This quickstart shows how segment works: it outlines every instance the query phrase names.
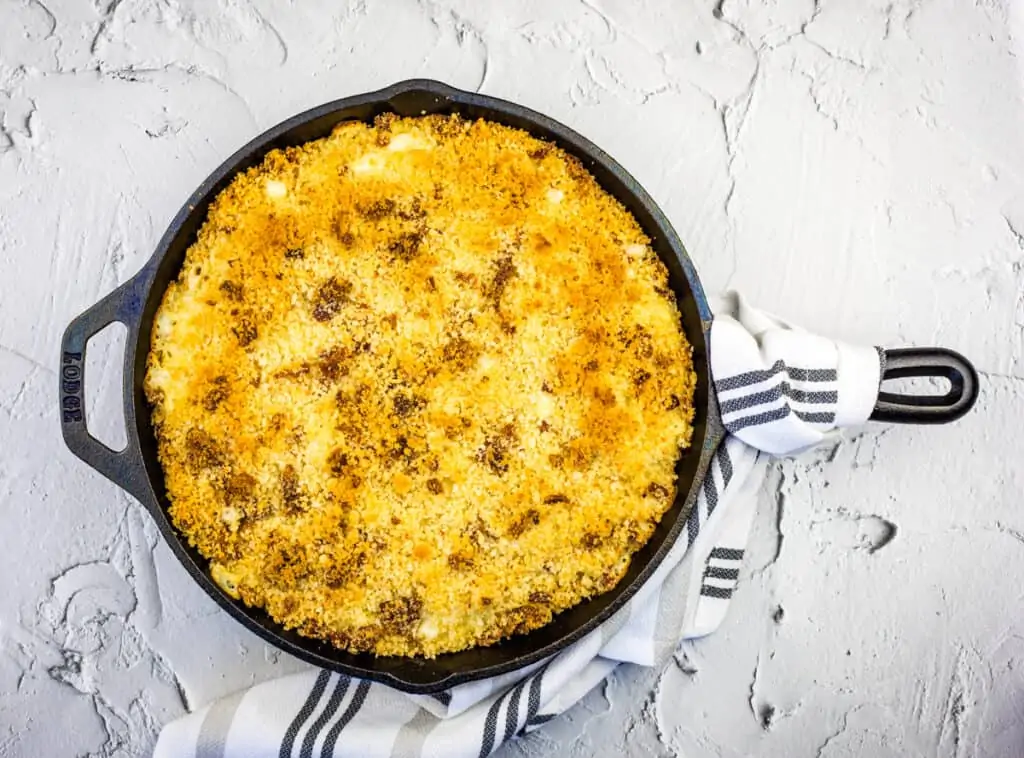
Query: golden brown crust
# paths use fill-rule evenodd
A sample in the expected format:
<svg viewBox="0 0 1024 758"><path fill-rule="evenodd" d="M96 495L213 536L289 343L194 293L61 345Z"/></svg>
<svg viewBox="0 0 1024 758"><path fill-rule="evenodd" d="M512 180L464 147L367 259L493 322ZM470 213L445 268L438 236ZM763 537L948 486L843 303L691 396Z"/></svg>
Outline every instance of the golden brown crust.
<svg viewBox="0 0 1024 758"><path fill-rule="evenodd" d="M535 629L561 610L614 587L671 502L676 459L690 439L695 378L664 268L631 215L601 189L576 159L524 132L489 122L432 116L341 124L329 138L269 154L262 164L239 175L218 197L156 317L146 380L174 524L211 562L211 573L220 586L288 626L352 651L431 657Z"/></svg>

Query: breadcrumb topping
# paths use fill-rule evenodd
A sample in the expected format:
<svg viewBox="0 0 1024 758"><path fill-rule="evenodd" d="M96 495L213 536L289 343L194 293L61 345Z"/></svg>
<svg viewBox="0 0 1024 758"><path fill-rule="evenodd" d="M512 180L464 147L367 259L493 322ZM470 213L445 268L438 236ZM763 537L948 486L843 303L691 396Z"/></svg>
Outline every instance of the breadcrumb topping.
<svg viewBox="0 0 1024 758"><path fill-rule="evenodd" d="M576 158L526 132L491 122L442 116L407 118L385 115L372 124L344 122L327 138L268 154L262 164L242 173L218 196L156 316L146 380L173 523L210 562L211 577L230 595L265 611L285 626L353 652L426 657L483 645L545 625L554 614L615 586L674 498L676 461L691 439L695 374L665 270L633 216L601 188Z"/></svg>

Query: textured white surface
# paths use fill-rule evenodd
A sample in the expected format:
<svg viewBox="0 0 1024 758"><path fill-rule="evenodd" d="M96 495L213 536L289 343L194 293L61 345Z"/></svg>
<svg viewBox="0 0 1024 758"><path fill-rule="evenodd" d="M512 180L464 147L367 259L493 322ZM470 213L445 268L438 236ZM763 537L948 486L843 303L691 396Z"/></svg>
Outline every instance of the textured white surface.
<svg viewBox="0 0 1024 758"><path fill-rule="evenodd" d="M881 344L941 344L966 352L984 373L975 413L951 428L871 428L816 457L777 464L762 492L754 543L729 620L715 636L685 647L665 671L623 669L572 713L503 752L505 756L648 754L658 756L1016 756L1024 754L1024 511L1020 506L1024 430L1024 80L1024 9L996 0L798 0L509 2L356 0L328 3L239 0L0 0L0 503L4 523L0 573L0 756L145 756L160 725L191 706L301 666L243 631L190 583L139 506L67 453L59 439L55 374L60 334L68 320L139 269L181 202L217 163L261 130L309 106L421 75L520 101L577 128L618 158L659 201L691 251L709 292L735 285L759 305L835 337ZM93 350L90 388L103 391L91 408L101 433L116 437L115 352Z"/></svg>

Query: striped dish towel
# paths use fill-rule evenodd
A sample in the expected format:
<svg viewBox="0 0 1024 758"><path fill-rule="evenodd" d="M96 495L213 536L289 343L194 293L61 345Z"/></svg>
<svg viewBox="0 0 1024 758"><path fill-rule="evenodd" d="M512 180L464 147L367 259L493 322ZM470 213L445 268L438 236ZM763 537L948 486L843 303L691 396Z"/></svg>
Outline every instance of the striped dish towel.
<svg viewBox="0 0 1024 758"><path fill-rule="evenodd" d="M845 427L865 423L875 403L880 383L882 353L873 348L846 345L810 334L748 305L732 292L720 302L711 331L711 368L728 436L716 452L684 533L647 583L621 610L588 636L546 661L498 678L464 684L436 695L408 695L385 686L315 669L257 685L168 724L159 736L154 758L312 758L318 756L477 758L489 755L504 743L537 728L567 710L622 662L661 667L683 639L705 636L720 625L736 585L767 455L787 455L813 447Z"/></svg>

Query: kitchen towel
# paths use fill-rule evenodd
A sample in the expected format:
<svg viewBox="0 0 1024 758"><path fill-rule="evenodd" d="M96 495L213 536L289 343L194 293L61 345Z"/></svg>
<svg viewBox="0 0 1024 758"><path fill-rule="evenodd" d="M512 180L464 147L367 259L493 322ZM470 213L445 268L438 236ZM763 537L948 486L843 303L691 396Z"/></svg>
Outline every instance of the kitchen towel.
<svg viewBox="0 0 1024 758"><path fill-rule="evenodd" d="M661 667L681 641L714 632L724 618L739 572L767 457L798 453L867 420L877 398L885 354L874 348L843 344L807 332L750 306L736 293L728 293L717 306L710 334L711 372L727 436L716 451L683 534L648 581L630 601L599 628L550 659L500 677L464 684L435 695L408 695L386 686L316 669L260 684L203 708L165 726L158 739L154 758L311 758L315 756L476 758L489 755L507 741L533 730L567 710L623 662Z"/></svg>

